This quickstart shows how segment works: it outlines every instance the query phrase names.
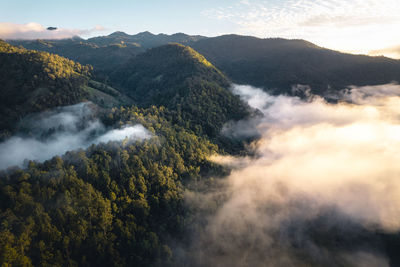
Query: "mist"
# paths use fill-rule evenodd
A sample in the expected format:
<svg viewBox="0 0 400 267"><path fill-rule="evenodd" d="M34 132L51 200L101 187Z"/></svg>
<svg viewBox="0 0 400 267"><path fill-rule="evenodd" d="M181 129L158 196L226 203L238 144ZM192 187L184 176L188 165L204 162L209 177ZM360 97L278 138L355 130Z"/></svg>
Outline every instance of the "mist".
<svg viewBox="0 0 400 267"><path fill-rule="evenodd" d="M27 160L34 160L40 162L47 160L57 155L61 155L68 151L82 148L86 148L93 144L104 143L111 141L133 141L147 139L151 137L150 132L141 125L127 125L119 129L107 129L97 118L94 111L95 107L90 102L86 102L70 106L56 108L50 111L32 115L22 120L19 124L19 132L10 138L0 144L0 169L4 169L11 166L17 166L22 167Z"/></svg>
<svg viewBox="0 0 400 267"><path fill-rule="evenodd" d="M337 104L327 103L322 97L311 96L307 99L280 95L272 96L258 88L242 85L234 85L231 90L263 115L249 120L227 124L223 130L224 135L233 137L260 136L248 147L256 152L256 157L238 157L214 155L210 160L232 167L230 176L220 181L221 191L217 193L199 193L187 192L186 197L188 204L206 215L193 238L192 245L187 251L189 261L199 266L395 266L396 255L390 255L386 237L398 235L400 227L400 87L397 83L377 86L350 87L339 92L340 98Z"/></svg>

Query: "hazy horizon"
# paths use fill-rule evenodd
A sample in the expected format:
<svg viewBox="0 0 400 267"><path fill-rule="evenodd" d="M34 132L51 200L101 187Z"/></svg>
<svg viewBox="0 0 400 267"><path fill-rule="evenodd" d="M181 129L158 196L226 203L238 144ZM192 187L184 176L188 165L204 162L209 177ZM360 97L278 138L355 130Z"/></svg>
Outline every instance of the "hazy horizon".
<svg viewBox="0 0 400 267"><path fill-rule="evenodd" d="M216 36L227 34L236 34L267 38L304 39L322 47L340 51L359 54L383 55L400 59L400 37L394 33L400 26L400 4L395 0L378 1L374 0L363 1L355 0L299 0L271 1L253 0L221 1L217 3L208 0L199 2L174 0L167 3L160 1L145 3L134 1L118 1L111 3L106 1L86 2L71 1L54 3L47 0L35 3L24 0L4 3L4 7L1 12L0 39L54 39L70 37L77 35L86 38L109 34L116 31L131 33L149 31L155 33L171 34L181 32L191 35ZM46 27L58 27L56 31L48 31Z"/></svg>

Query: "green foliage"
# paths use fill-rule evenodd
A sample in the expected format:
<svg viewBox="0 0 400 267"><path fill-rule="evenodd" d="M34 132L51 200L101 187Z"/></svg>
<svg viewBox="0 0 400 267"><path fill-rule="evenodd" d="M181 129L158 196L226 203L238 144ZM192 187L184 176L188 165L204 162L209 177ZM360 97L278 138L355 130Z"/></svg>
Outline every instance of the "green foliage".
<svg viewBox="0 0 400 267"><path fill-rule="evenodd" d="M287 93L291 94L293 85L302 84L311 86L313 93L325 95L329 90L342 89L350 85L368 85L389 83L393 81L400 82L400 61L388 58L346 54L322 48L303 40L291 40L275 38L271 39L262 39L248 36L230 35L204 39L189 44L198 51L236 83L258 86L277 93Z"/></svg>
<svg viewBox="0 0 400 267"><path fill-rule="evenodd" d="M86 100L90 100L101 106L118 106L122 104L131 104L131 100L114 89L104 84L91 80L92 72L92 67L88 65L81 65L81 64L54 54L21 48L16 47L0 40L0 79L0 140L8 135L7 131L13 130L17 122L24 116L30 113L42 111L52 107L69 105L78 103Z"/></svg>
<svg viewBox="0 0 400 267"><path fill-rule="evenodd" d="M85 64L89 64L93 66L97 72L97 74L111 71L118 66L127 63L133 56L143 52L148 48L155 47L173 42L177 42L185 44L206 37L198 36L190 36L182 33L170 35L161 34L156 35L146 32L135 35L131 35L121 32L115 32L107 36L96 37L86 40L76 37L71 39L55 40L14 40L10 42L15 45L21 45L26 48L54 53Z"/></svg>
<svg viewBox="0 0 400 267"><path fill-rule="evenodd" d="M228 90L229 82L224 75L201 55L189 47L178 44L170 44L161 47L150 49L146 53L138 55L131 61L113 73L112 79L125 93L133 98L140 107L148 107L153 105L166 107L170 112L172 121L194 131L200 135L205 135L215 139L219 134L223 124L230 120L237 120L243 118L249 114L248 107Z"/></svg>
<svg viewBox="0 0 400 267"><path fill-rule="evenodd" d="M91 147L85 151L81 150L69 152L62 157L56 157L42 164L30 162L27 169L4 172L0 174L0 265L6 266L124 266L173 265L173 251L168 245L183 238L187 215L183 199L184 186L195 186L193 182L212 174L222 174L223 170L218 166L208 161L207 157L216 151L217 147L205 139L198 137L180 126L171 124L166 118L168 114L164 108L152 107L145 109L133 108L113 108L106 116L106 123L116 125L141 123L154 134L152 139L141 142L117 144L112 142Z"/></svg>
<svg viewBox="0 0 400 267"><path fill-rule="evenodd" d="M92 68L56 55L12 46L5 42L0 41L0 74L0 123L1 129L11 128L20 117L29 113L39 111L56 106L74 104L80 102L87 97L87 93L80 88L87 84Z"/></svg>

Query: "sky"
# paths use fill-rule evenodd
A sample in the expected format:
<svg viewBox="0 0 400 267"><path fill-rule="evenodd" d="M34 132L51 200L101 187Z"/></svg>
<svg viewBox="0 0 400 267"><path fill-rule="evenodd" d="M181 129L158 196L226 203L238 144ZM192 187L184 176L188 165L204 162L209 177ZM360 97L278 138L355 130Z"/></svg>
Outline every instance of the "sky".
<svg viewBox="0 0 400 267"><path fill-rule="evenodd" d="M389 56L400 59L400 35L397 31L400 27L400 0L203 0L199 1L187 0L154 0L150 1L126 0L107 1L103 0L61 0L57 1L41 0L0 0L1 5L0 16L0 38L7 39L22 38L26 39L45 38L64 38L78 35L85 38L101 35L106 35L117 30L132 34L145 31L170 34L178 32L214 36L230 33L255 36L263 38L278 37L293 39L304 39L323 47L347 52ZM51 32L45 29L51 25L59 29Z"/></svg>

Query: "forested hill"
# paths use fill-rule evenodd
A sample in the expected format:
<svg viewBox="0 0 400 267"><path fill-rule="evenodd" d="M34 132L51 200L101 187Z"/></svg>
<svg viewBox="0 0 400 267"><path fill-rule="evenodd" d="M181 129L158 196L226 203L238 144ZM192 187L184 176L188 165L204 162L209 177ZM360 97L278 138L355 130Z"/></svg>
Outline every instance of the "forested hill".
<svg viewBox="0 0 400 267"><path fill-rule="evenodd" d="M100 119L105 128L120 128L139 124L144 126L152 137L141 141L108 142L69 152L41 163L27 160L23 168L13 167L0 171L0 265L9 266L179 266L179 252L175 251L174 244L189 242L189 231L193 226L193 212L186 207L184 196L185 190L200 191L205 184L213 185L213 179L228 173L226 169L208 160L210 155L222 152L216 144L222 125L229 120L242 118L249 114L248 107L228 90L229 80L202 56L189 47L177 44L151 49L136 57L112 73L113 83L123 92L130 95L140 107L132 106L106 108ZM17 48L2 42L0 57L2 76L2 118L13 116L16 118L30 112L89 99L95 90L105 95L115 89L91 80L91 68L53 54ZM104 99L104 105L117 106L119 98L112 98Z"/></svg>
<svg viewBox="0 0 400 267"><path fill-rule="evenodd" d="M197 50L236 83L249 84L267 89L275 89L276 93L290 93L292 85L302 84L311 86L314 93L323 94L330 88L335 89L342 89L350 85L371 85L388 83L394 81L400 82L400 61L383 57L375 57L347 54L322 48L304 40L270 39L262 39L248 36L230 35L219 36L219 37L204 39L190 43L190 46Z"/></svg>
<svg viewBox="0 0 400 267"><path fill-rule="evenodd" d="M146 51L146 49L167 44L173 42L184 44L206 38L202 36L192 36L181 33L171 35L161 34L156 35L149 32L145 32L134 35L129 35L123 32L115 32L109 35L91 38L87 40L77 37L69 39L55 40L11 40L10 43L14 45L21 45L26 48L55 53L81 63L93 65L96 71L105 71L114 69L118 65L124 64L133 56L139 53Z"/></svg>
<svg viewBox="0 0 400 267"><path fill-rule="evenodd" d="M184 190L211 175L222 174L223 169L207 160L208 156L216 151L217 147L204 138L200 138L184 128L169 121L163 108L138 109L134 106L130 108L113 108L107 116L109 125L141 124L154 134L153 138L140 142L124 144L114 142L92 146L86 150L71 151L61 157L56 157L41 164L31 161L25 169L17 169L0 172L0 265L5 266L178 266L174 261L179 260L179 253L173 250L174 242L183 242L186 237L192 211L186 208L184 198Z"/></svg>
<svg viewBox="0 0 400 267"><path fill-rule="evenodd" d="M9 41L13 44L21 45L27 48L51 52L70 58L84 64L92 64L95 69L106 75L115 68L125 64L134 56L143 52L147 49L167 44L173 42L188 45L203 55L233 81L237 83L248 84L271 90L275 89L275 93L291 93L292 86L298 84L310 85L314 93L323 94L330 89L342 89L350 85L368 85L388 83L394 81L400 82L400 61L382 57L375 57L347 54L319 47L309 42L302 40L292 40L276 38L263 39L249 36L227 35L210 38L202 36L192 36L181 33L170 35L161 34L155 35L146 31L132 36L122 32L116 32L106 36L101 36L88 39L75 38L63 40L43 40L25 41L21 40Z"/></svg>
<svg viewBox="0 0 400 267"><path fill-rule="evenodd" d="M144 53L137 56L110 75L111 79L118 88L134 99L139 106L148 107L152 105L163 106L174 112L177 121L184 120L188 127L194 130L199 134L205 134L212 138L218 135L224 123L230 120L238 120L249 114L248 107L229 91L230 83L226 77L201 55L190 47L177 44L170 44L151 49Z"/></svg>
<svg viewBox="0 0 400 267"><path fill-rule="evenodd" d="M81 64L54 54L21 48L16 47L0 40L0 88L0 125L2 130L11 129L20 118L29 113L41 111L49 108L74 104L81 102L85 100L89 100L111 106L129 102L129 99L110 87L91 80L92 67L88 65L81 65Z"/></svg>
<svg viewBox="0 0 400 267"><path fill-rule="evenodd" d="M90 64L97 70L112 69L116 66L127 61L131 57L146 50L134 43L114 43L104 46L99 46L93 43L90 43L81 38L75 37L76 38L57 40L20 40L10 41L11 44L16 45L21 45L26 48L53 53L63 56L83 64Z"/></svg>

